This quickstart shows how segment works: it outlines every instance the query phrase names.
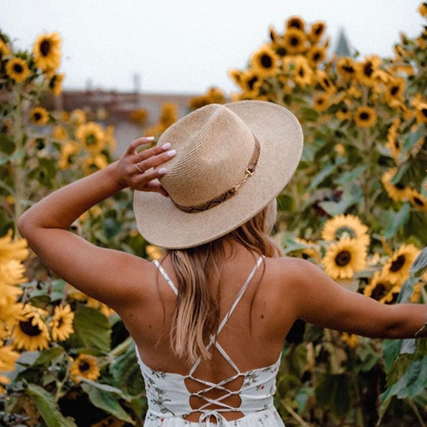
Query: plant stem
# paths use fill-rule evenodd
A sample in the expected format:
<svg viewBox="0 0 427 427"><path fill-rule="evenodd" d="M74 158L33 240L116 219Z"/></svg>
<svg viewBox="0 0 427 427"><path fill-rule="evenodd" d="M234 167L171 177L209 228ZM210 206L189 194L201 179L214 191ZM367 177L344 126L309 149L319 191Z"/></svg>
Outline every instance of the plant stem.
<svg viewBox="0 0 427 427"><path fill-rule="evenodd" d="M15 141L16 148L15 151L18 154L14 160L15 184L15 219L14 223L15 231L15 236L20 234L17 228L17 223L19 218L23 212L23 202L25 199L25 188L24 177L25 177L23 165L23 141L24 135L22 115L23 112L21 100L21 86L17 84L15 107Z"/></svg>
<svg viewBox="0 0 427 427"><path fill-rule="evenodd" d="M419 422L421 427L427 427L427 426L424 422L420 414L416 405L413 401L412 399L408 398L407 401L413 410Z"/></svg>

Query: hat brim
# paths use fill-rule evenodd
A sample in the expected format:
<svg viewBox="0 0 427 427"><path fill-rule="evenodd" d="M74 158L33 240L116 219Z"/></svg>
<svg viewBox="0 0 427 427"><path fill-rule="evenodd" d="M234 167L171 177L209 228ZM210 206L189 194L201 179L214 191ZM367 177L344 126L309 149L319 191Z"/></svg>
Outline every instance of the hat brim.
<svg viewBox="0 0 427 427"><path fill-rule="evenodd" d="M147 241L161 247L171 249L183 249L203 244L223 236L242 225L268 205L282 191L293 175L301 158L303 145L303 134L301 126L296 118L289 110L276 104L263 101L241 101L223 104L243 120L260 142L260 153L255 172L239 189L236 195L212 208L199 213L186 213L178 209L169 198L155 192L134 191L134 209L138 230Z"/></svg>

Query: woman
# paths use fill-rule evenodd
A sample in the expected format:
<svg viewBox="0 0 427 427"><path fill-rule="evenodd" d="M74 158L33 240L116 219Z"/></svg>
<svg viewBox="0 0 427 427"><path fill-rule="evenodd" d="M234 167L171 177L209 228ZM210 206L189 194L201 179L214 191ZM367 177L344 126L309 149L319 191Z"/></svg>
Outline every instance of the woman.
<svg viewBox="0 0 427 427"><path fill-rule="evenodd" d="M290 179L298 164L302 150L302 130L295 116L284 107L261 101L242 101L223 105L208 105L179 120L162 135L155 147L138 152L137 148L154 138L141 138L133 141L120 159L102 170L56 191L28 210L19 220L19 230L46 265L72 285L116 310L134 339L139 362L146 384L149 406L145 426L284 426L272 402L283 341L297 318L317 325L370 337L407 338L426 335L427 307L417 304L386 305L341 287L314 265L301 259L284 257L268 235L276 219L276 197ZM152 263L127 253L97 247L66 230L76 219L91 207L126 187L135 189L134 207L138 230L149 241L166 249L165 256L158 262Z"/></svg>

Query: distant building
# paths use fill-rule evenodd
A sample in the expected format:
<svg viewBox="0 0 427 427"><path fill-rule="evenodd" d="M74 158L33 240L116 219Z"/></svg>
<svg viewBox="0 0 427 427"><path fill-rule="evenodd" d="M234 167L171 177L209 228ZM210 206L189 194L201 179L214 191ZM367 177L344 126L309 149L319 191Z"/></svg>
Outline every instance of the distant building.
<svg viewBox="0 0 427 427"><path fill-rule="evenodd" d="M339 31L338 38L338 39L335 50L335 54L339 56L352 56L352 54L347 37L346 36L343 28L341 27Z"/></svg>
<svg viewBox="0 0 427 427"><path fill-rule="evenodd" d="M43 104L48 108L59 111L71 111L78 108L83 109L88 107L91 111L95 112L102 109L106 112L106 119L103 121L105 125L113 125L115 128L115 137L117 140L117 147L116 156L121 155L129 143L142 135L142 130L141 125L132 121L131 116L132 111L139 108L145 108L148 112L148 116L146 126L157 124L162 103L167 102L174 102L178 107L179 117L186 115L189 111L189 103L190 99L201 94L165 94L147 93L94 90L89 87L87 90L77 91L63 91L61 95L57 97L50 96L44 100Z"/></svg>

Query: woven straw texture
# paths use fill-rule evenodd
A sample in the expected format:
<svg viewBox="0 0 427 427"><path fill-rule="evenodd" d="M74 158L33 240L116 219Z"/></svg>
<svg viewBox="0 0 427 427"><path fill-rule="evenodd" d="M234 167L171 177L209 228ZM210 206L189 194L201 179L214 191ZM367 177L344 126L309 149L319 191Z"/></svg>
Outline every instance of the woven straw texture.
<svg viewBox="0 0 427 427"><path fill-rule="evenodd" d="M157 145L169 142L177 152L176 156L159 167L166 167L166 175L159 180L177 204L187 206L198 205L216 197L238 184L244 179L246 169L254 151L254 134L260 143L260 154L255 171L238 190L236 195L212 208L202 212L188 213L179 210L170 199L157 193L134 191L134 211L139 231L147 241L165 248L184 248L193 247L221 237L244 223L259 212L281 192L292 176L301 158L303 143L302 129L296 117L287 109L278 105L262 101L240 101L223 105L213 104L200 108L181 119L165 131L159 139Z"/></svg>

